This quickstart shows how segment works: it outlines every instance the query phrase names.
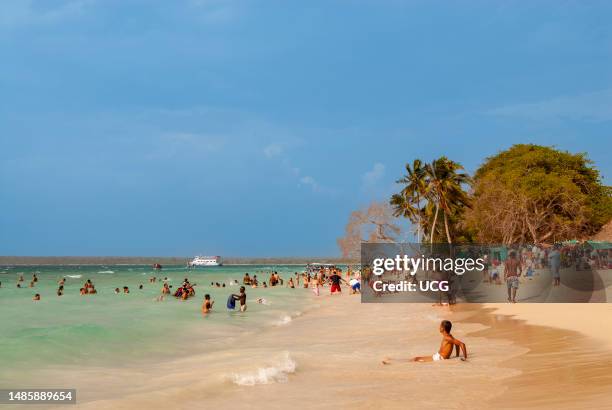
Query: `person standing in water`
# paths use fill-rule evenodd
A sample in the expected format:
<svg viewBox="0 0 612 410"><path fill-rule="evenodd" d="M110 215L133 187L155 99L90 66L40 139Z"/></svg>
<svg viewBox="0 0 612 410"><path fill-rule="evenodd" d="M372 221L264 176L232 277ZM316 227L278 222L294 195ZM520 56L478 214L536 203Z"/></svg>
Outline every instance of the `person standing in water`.
<svg viewBox="0 0 612 410"><path fill-rule="evenodd" d="M331 283L330 294L332 294L337 293L335 292L341 293L341 288L340 284L344 281L345 282L335 269L329 278L329 279Z"/></svg>
<svg viewBox="0 0 612 410"><path fill-rule="evenodd" d="M204 301L202 307L202 313L204 313L205 314L210 312L211 311L214 304L214 302L211 298L209 294L205 294L204 299Z"/></svg>
<svg viewBox="0 0 612 410"><path fill-rule="evenodd" d="M248 273L245 273L245 276L243 278L243 284L246 285L251 285L252 280L251 279Z"/></svg>
<svg viewBox="0 0 612 410"><path fill-rule="evenodd" d="M241 285L240 289L240 293L238 294L233 294L232 297L236 300L240 302L240 308L241 312L242 312L246 311L247 307L246 302L246 298L245 287Z"/></svg>

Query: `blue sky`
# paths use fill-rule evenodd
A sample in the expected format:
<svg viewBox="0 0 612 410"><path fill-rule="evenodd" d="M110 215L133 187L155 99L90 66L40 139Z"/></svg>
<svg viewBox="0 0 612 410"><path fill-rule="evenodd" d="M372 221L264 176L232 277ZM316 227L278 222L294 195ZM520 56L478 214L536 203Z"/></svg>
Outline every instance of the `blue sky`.
<svg viewBox="0 0 612 410"><path fill-rule="evenodd" d="M438 2L420 1L254 1L246 0L142 1L82 0L32 1L4 0L0 5L0 255L189 255L200 253L241 256L338 255L336 243L352 210L388 196L407 161L447 155L473 171L484 158L517 142L532 142L588 153L611 184L612 66L612 5L608 2L547 2L499 1Z"/></svg>

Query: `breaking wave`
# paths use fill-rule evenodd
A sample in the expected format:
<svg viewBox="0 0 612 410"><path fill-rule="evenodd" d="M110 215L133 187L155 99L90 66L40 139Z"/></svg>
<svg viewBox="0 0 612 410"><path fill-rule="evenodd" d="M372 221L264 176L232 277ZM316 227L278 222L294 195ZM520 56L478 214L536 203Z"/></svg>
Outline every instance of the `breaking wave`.
<svg viewBox="0 0 612 410"><path fill-rule="evenodd" d="M295 373L297 365L295 361L290 356L288 352L285 352L283 356L275 366L265 367L259 368L255 371L246 372L233 374L231 378L234 384L244 386L251 386L263 384L280 383L288 382L288 375Z"/></svg>

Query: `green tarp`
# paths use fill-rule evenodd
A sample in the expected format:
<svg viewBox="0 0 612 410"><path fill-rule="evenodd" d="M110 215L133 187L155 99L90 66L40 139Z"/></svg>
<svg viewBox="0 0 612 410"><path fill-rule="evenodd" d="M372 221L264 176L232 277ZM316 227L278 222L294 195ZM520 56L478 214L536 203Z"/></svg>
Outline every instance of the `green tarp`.
<svg viewBox="0 0 612 410"><path fill-rule="evenodd" d="M587 241L587 244L594 249L600 250L611 249L612 249L612 244L611 242L603 241Z"/></svg>

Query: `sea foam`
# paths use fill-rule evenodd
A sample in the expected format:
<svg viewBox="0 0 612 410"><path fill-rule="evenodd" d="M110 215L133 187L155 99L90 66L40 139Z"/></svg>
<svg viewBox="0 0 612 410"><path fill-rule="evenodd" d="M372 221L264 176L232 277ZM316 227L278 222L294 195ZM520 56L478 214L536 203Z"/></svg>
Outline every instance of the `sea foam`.
<svg viewBox="0 0 612 410"><path fill-rule="evenodd" d="M265 367L259 368L255 371L246 372L233 374L231 378L234 384L244 386L251 386L263 384L280 383L287 382L289 374L294 374L297 366L295 362L286 351L279 361L275 366Z"/></svg>
<svg viewBox="0 0 612 410"><path fill-rule="evenodd" d="M287 325L292 322L292 317L289 315L283 315L278 321L274 322L274 325L277 326L283 326Z"/></svg>
<svg viewBox="0 0 612 410"><path fill-rule="evenodd" d="M111 270L106 270L104 271L99 271L96 273L110 274L114 274L115 272Z"/></svg>

